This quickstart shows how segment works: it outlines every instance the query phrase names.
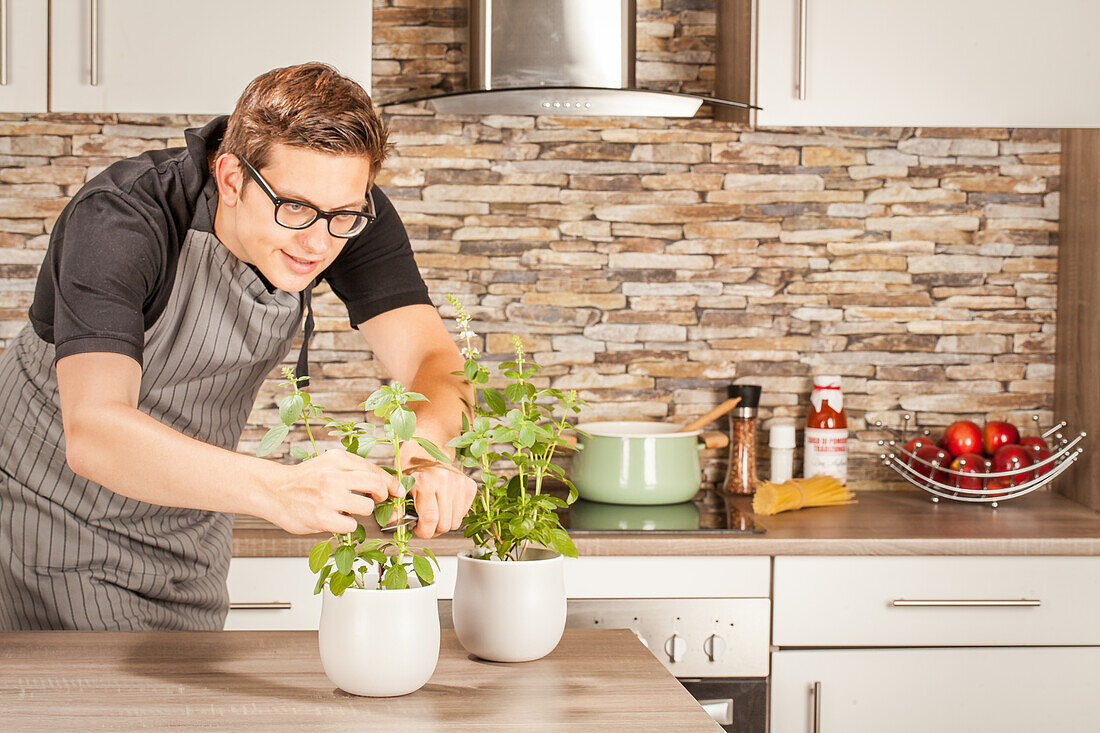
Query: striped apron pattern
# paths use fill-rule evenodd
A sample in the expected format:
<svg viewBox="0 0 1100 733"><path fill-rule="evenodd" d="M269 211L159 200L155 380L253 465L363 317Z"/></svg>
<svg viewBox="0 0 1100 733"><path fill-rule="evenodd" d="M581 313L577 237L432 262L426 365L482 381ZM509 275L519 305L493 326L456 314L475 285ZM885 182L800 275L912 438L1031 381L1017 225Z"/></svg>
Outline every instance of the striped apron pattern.
<svg viewBox="0 0 1100 733"><path fill-rule="evenodd" d="M155 505L127 498L73 473L67 466L54 359L54 346L41 340L28 324L0 356L0 593L0 629L158 630L221 630L228 610L226 579L231 552L232 514ZM304 294L267 290L259 276L217 240L212 230L218 192L211 178L203 192L180 253L172 291L165 309L145 335L139 409L186 436L234 451L263 379L287 355L302 320Z"/></svg>

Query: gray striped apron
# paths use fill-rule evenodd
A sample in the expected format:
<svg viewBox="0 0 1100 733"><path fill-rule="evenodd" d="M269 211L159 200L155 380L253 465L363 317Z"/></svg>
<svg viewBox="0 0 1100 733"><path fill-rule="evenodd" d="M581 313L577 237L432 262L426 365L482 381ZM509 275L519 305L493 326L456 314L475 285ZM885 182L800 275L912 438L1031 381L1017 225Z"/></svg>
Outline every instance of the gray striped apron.
<svg viewBox="0 0 1100 733"><path fill-rule="evenodd" d="M0 356L0 590L0 629L142 630L147 629L213 630L222 628L228 608L226 579L231 552L232 514L159 506L127 498L74 474L67 466L52 344L42 341L28 324ZM186 436L234 451L263 379L286 355L301 322L304 295L277 290L269 293L256 273L233 255L212 233L217 193L212 179L204 189L182 247L167 307L145 334L139 409Z"/></svg>

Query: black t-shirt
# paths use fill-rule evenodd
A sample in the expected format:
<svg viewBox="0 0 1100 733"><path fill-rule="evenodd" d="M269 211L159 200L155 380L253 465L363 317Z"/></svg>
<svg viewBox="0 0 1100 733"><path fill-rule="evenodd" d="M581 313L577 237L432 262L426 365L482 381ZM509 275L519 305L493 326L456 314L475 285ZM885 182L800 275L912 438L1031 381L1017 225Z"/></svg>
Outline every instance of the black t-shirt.
<svg viewBox="0 0 1100 733"><path fill-rule="evenodd" d="M62 212L53 229L29 313L31 324L40 338L55 345L57 358L83 352L122 352L141 363L145 332L154 324L168 303L181 247L208 179L207 153L216 149L225 130L227 117L219 117L200 129L186 131L186 147L148 152L111 165L81 189ZM346 244L332 264L320 275L346 306L352 328L381 313L407 305L432 303L418 270L406 231L392 203L377 187L373 193L378 219Z"/></svg>

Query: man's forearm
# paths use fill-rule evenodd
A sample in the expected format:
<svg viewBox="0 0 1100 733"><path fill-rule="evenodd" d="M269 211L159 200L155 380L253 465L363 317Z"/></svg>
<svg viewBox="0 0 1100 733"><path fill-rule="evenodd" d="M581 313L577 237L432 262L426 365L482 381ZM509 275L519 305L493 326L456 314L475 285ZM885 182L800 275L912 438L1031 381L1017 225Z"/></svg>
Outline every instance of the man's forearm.
<svg viewBox="0 0 1100 733"><path fill-rule="evenodd" d="M66 422L67 457L73 471L126 497L154 504L223 512L242 513L270 519L272 507L271 488L277 483L280 464L244 455L210 445L183 435L135 408L117 403L105 406L94 414Z"/></svg>
<svg viewBox="0 0 1100 733"><path fill-rule="evenodd" d="M416 435L431 441L449 456L453 456L454 449L445 444L461 432L463 414L470 414L469 404L473 402L473 389L462 376L453 374L462 370L463 363L457 354L446 353L425 359L408 389L425 395L429 401L410 402L408 406L417 414Z"/></svg>

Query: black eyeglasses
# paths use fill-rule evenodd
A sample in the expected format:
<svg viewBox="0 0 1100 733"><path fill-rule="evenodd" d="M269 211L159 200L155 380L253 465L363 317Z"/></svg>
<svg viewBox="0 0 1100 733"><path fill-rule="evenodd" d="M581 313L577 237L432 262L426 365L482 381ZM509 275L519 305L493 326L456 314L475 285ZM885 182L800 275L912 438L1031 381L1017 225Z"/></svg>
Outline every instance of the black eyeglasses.
<svg viewBox="0 0 1100 733"><path fill-rule="evenodd" d="M339 211L325 212L306 202L278 196L254 167L242 158L238 157L248 175L252 178L270 199L274 205L274 215L276 223L286 228L297 230L309 228L318 218L325 218L329 232L332 236L340 238L351 238L362 232L376 217L372 192L368 191L367 200L367 211Z"/></svg>

